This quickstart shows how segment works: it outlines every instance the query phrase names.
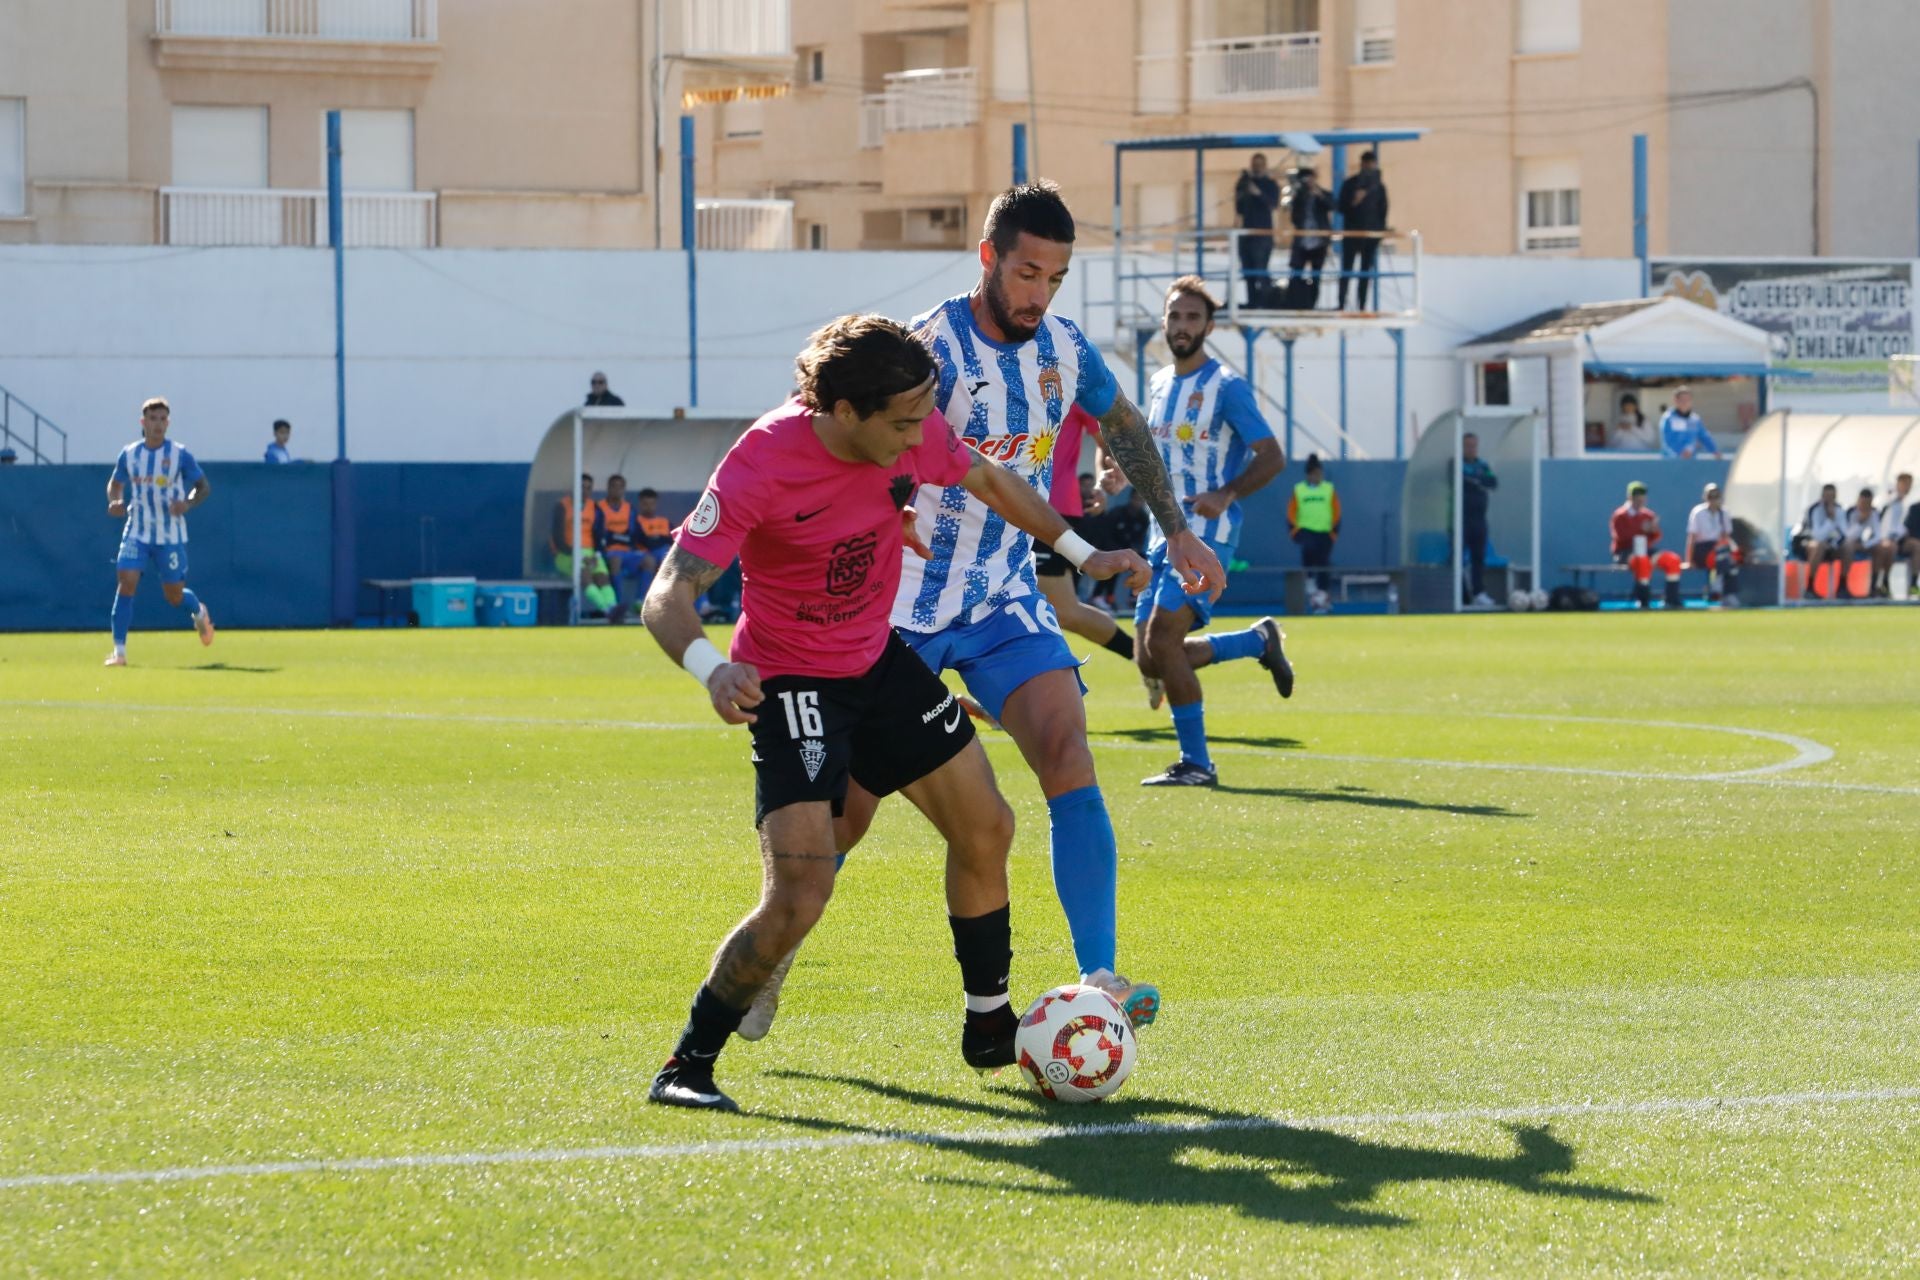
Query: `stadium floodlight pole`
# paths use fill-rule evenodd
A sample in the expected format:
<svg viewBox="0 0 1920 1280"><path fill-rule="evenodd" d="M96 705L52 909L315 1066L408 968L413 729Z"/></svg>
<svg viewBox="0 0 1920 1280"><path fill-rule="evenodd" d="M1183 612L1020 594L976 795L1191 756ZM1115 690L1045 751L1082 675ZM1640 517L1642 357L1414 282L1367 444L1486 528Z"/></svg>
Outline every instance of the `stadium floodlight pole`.
<svg viewBox="0 0 1920 1280"><path fill-rule="evenodd" d="M1338 405L1340 438L1339 457L1341 461L1347 461L1349 454L1348 406L1348 366L1347 333L1343 328L1338 335Z"/></svg>
<svg viewBox="0 0 1920 1280"><path fill-rule="evenodd" d="M1650 275L1648 225L1648 135L1641 133L1632 136L1633 232L1634 255L1638 261L1640 272L1640 297L1648 296L1650 289Z"/></svg>
<svg viewBox="0 0 1920 1280"><path fill-rule="evenodd" d="M1404 328L1393 328L1388 331L1395 347L1395 426L1394 431L1395 461L1403 460L1405 456L1405 423L1406 419L1405 398L1406 361Z"/></svg>
<svg viewBox="0 0 1920 1280"><path fill-rule="evenodd" d="M688 317L688 348L689 408L698 406L697 274L695 249L697 237L695 192L694 117L684 113L680 118L680 156L682 236L686 262Z"/></svg>
<svg viewBox="0 0 1920 1280"><path fill-rule="evenodd" d="M1538 591L1541 586L1541 555L1542 455L1548 443L1546 425L1537 415L1532 419L1530 435L1531 452L1530 473L1531 498L1530 503L1530 536L1531 546L1529 591Z"/></svg>
<svg viewBox="0 0 1920 1280"><path fill-rule="evenodd" d="M344 221L342 177L341 111L332 109L326 113L328 215L328 238L332 253L335 344L335 371L337 455L332 471L332 565L331 620L333 626L351 627L357 617L358 593L352 476L348 453L344 321Z"/></svg>

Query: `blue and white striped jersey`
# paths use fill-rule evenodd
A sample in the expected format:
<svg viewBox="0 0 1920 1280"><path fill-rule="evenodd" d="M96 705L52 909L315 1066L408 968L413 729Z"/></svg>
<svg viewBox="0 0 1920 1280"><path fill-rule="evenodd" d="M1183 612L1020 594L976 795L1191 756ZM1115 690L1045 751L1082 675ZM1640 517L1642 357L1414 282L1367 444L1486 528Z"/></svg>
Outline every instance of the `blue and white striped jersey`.
<svg viewBox="0 0 1920 1280"><path fill-rule="evenodd" d="M996 343L980 331L964 294L914 319L912 330L931 346L937 368L936 407L969 448L1016 471L1044 497L1050 491L1054 447L1069 407L1076 403L1098 418L1111 408L1120 389L1105 362L1073 323L1048 314L1032 339L1017 344ZM927 561L910 551L905 554L902 583L891 618L896 627L922 633L938 631L957 621L974 622L1008 601L1037 592L1030 539L958 485L942 488L928 485L917 495L920 533L932 553Z"/></svg>
<svg viewBox="0 0 1920 1280"><path fill-rule="evenodd" d="M201 479L202 471L190 452L176 441L166 440L159 449L149 449L142 440L136 440L121 451L112 476L119 485L129 508L122 541L138 541L156 545L185 544L188 540L186 518L169 513L171 503L185 500L190 490Z"/></svg>
<svg viewBox="0 0 1920 1280"><path fill-rule="evenodd" d="M1156 371L1149 383L1148 424L1158 445L1176 496L1185 504L1200 494L1219 488L1245 468L1249 446L1257 440L1272 438L1273 433L1256 405L1250 384L1236 372L1211 359L1190 374L1180 377L1171 365ZM1239 538L1243 514L1237 500L1220 517L1192 519L1190 528L1208 542L1235 544ZM1157 546L1165 540L1156 519L1152 526L1151 546Z"/></svg>

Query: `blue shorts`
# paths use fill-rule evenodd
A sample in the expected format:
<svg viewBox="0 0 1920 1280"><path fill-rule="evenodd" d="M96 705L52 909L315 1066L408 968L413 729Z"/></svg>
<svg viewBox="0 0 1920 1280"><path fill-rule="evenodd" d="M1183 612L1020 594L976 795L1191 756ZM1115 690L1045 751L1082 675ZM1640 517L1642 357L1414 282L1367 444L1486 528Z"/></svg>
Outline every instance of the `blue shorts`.
<svg viewBox="0 0 1920 1280"><path fill-rule="evenodd" d="M183 583L186 579L188 567L187 545L183 543L169 544L157 544L131 538L122 538L115 564L117 569L140 571L151 569L157 573L163 584Z"/></svg>
<svg viewBox="0 0 1920 1280"><path fill-rule="evenodd" d="M1007 699L1017 688L1039 675L1052 670L1074 670L1077 682L1079 662L1070 651L1052 606L1039 594L1008 601L1001 608L977 622L950 624L946 629L926 634L902 629L899 633L936 675L949 668L958 671L969 693L998 722Z"/></svg>
<svg viewBox="0 0 1920 1280"><path fill-rule="evenodd" d="M1204 628L1212 618L1213 606L1206 593L1188 594L1167 561L1167 544L1163 541L1153 550L1149 560L1152 576L1148 588L1137 596L1135 603L1136 630L1145 628L1149 616L1156 606L1165 612L1174 612L1184 607L1193 610L1193 630ZM1206 544L1215 554L1224 568L1232 562L1236 544L1207 540Z"/></svg>

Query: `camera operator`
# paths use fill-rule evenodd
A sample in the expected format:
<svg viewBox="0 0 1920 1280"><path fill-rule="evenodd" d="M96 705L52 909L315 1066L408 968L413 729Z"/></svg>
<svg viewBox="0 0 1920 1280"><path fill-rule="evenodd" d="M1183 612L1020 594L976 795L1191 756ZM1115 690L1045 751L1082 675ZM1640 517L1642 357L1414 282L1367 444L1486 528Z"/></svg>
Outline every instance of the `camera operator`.
<svg viewBox="0 0 1920 1280"><path fill-rule="evenodd" d="M1247 290L1248 309L1266 309L1277 305L1279 290L1273 283L1268 268L1273 245L1274 212L1282 202L1279 185L1268 172L1268 161L1264 153L1255 153L1236 181L1234 197L1239 226L1250 233L1239 238L1240 263Z"/></svg>
<svg viewBox="0 0 1920 1280"><path fill-rule="evenodd" d="M1315 168L1303 165L1295 171L1284 198L1294 232L1289 259L1289 280L1285 310L1311 310L1317 307L1321 281L1330 241L1327 233L1332 227L1332 196L1318 183Z"/></svg>

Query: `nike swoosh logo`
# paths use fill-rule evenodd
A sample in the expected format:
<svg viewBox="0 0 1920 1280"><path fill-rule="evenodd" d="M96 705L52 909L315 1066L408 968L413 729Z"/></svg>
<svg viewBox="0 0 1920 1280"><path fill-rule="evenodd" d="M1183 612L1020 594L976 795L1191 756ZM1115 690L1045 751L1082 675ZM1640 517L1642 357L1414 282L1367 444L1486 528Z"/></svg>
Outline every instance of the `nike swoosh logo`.
<svg viewBox="0 0 1920 1280"><path fill-rule="evenodd" d="M944 729L949 734L955 731L965 716L965 711L963 707L956 705L954 712L954 719L950 722L943 722Z"/></svg>
<svg viewBox="0 0 1920 1280"><path fill-rule="evenodd" d="M795 518L797 522L803 522L812 518L830 508L831 503L812 512L796 514Z"/></svg>

